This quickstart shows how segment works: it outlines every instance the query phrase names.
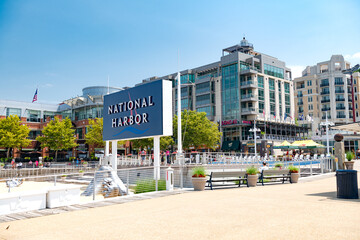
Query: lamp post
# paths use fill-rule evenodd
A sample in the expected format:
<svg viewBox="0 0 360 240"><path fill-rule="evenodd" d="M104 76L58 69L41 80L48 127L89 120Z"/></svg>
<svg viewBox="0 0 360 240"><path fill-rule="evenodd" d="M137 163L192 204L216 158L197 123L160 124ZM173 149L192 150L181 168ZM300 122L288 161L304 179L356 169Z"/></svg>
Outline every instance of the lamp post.
<svg viewBox="0 0 360 240"><path fill-rule="evenodd" d="M329 136L328 132L329 130L329 126L334 126L334 124L335 123L331 122L328 121L327 112L326 113L326 120L325 122L321 122L320 125L322 126L326 126L326 131L327 147L327 156L330 156L329 145Z"/></svg>
<svg viewBox="0 0 360 240"><path fill-rule="evenodd" d="M254 127L249 130L250 132L254 132L254 145L255 159L257 156L257 149L256 138L257 140L256 132L260 132L261 130L257 128L256 127L256 120L254 120Z"/></svg>
<svg viewBox="0 0 360 240"><path fill-rule="evenodd" d="M354 66L354 67L350 69L346 69L341 72L344 74L350 74L351 91L352 95L352 106L353 118L353 122L356 122L355 111L355 106L354 91L353 80L353 76L352 76L354 72L359 71L360 67L360 65L358 64Z"/></svg>

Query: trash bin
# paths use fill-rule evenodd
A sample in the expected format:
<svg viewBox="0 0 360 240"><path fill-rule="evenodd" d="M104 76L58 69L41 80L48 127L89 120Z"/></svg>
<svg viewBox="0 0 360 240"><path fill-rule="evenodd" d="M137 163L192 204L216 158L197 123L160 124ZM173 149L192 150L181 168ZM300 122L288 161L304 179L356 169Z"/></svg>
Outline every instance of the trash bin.
<svg viewBox="0 0 360 240"><path fill-rule="evenodd" d="M336 172L337 186L337 197L339 198L352 199L358 199L359 197L358 192L357 175L357 171L355 170L337 170Z"/></svg>

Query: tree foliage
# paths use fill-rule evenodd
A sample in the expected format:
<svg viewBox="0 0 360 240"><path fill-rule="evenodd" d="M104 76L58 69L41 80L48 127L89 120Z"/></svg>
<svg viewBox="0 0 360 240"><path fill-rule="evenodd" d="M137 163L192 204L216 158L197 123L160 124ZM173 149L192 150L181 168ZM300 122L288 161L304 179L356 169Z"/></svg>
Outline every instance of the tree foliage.
<svg viewBox="0 0 360 240"><path fill-rule="evenodd" d="M89 119L89 125L87 134L85 135L86 143L90 145L94 144L95 145L103 147L105 144L105 142L103 140L103 118L97 118L93 120L91 119Z"/></svg>
<svg viewBox="0 0 360 240"><path fill-rule="evenodd" d="M154 140L153 138L146 138L142 139L137 139L131 140L132 144L133 144L133 148L138 149L144 149L153 148L153 144ZM161 150L165 150L169 148L169 146L173 145L174 143L174 141L172 137L170 136L160 137L160 148Z"/></svg>
<svg viewBox="0 0 360 240"><path fill-rule="evenodd" d="M69 149L77 146L77 143L75 142L76 138L74 135L76 131L72 127L71 119L67 118L61 121L55 117L55 119L50 121L44 128L42 132L42 135L37 137L36 140L40 142L43 147L47 147L50 149L55 151L55 162L57 159L57 154L59 150Z"/></svg>
<svg viewBox="0 0 360 240"><path fill-rule="evenodd" d="M221 137L221 133L219 132L218 125L212 122L206 117L206 113L202 112L198 112L189 110L184 110L181 115L182 119L181 118L182 134L182 143L184 149L189 149L192 145L196 149L205 144L208 148L215 149L217 144L219 143ZM174 138L177 139L177 116L175 116L173 122L174 134Z"/></svg>
<svg viewBox="0 0 360 240"><path fill-rule="evenodd" d="M29 134L30 131L27 125L22 125L20 118L16 115L12 115L0 120L0 146L7 148L7 158L9 158L10 152L10 148L17 148L24 147L28 146L31 142L32 141L26 138L30 135Z"/></svg>

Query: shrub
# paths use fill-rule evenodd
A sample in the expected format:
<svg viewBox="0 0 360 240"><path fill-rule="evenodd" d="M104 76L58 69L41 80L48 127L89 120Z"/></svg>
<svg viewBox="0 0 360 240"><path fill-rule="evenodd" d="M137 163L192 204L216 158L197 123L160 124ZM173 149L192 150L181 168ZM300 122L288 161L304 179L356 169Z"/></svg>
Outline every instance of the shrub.
<svg viewBox="0 0 360 240"><path fill-rule="evenodd" d="M253 166L250 167L246 169L246 173L249 175L256 175L258 172L257 168L256 168Z"/></svg>
<svg viewBox="0 0 360 240"><path fill-rule="evenodd" d="M2 167L4 167L5 164L1 162L0 165Z"/></svg>
<svg viewBox="0 0 360 240"><path fill-rule="evenodd" d="M196 167L192 169L192 177L204 177L206 176L206 172L204 167Z"/></svg>
<svg viewBox="0 0 360 240"><path fill-rule="evenodd" d="M346 158L349 162L350 161L354 158L354 154L350 151L346 152Z"/></svg>
<svg viewBox="0 0 360 240"><path fill-rule="evenodd" d="M83 170L79 170L79 173L84 173L84 171Z"/></svg>
<svg viewBox="0 0 360 240"><path fill-rule="evenodd" d="M289 166L288 169L289 169L291 173L298 173L299 172L299 168L298 168L294 166Z"/></svg>
<svg viewBox="0 0 360 240"><path fill-rule="evenodd" d="M135 194L143 193L147 192L151 192L156 191L156 184L155 180L151 179L146 179L144 180L139 180L136 182L135 191L134 189ZM158 180L158 191L161 191L166 190L166 184L165 180Z"/></svg>
<svg viewBox="0 0 360 240"><path fill-rule="evenodd" d="M67 175L61 175L61 177L67 177Z"/></svg>
<svg viewBox="0 0 360 240"><path fill-rule="evenodd" d="M277 163L276 162L275 167L282 168L283 166L283 164L281 163Z"/></svg>

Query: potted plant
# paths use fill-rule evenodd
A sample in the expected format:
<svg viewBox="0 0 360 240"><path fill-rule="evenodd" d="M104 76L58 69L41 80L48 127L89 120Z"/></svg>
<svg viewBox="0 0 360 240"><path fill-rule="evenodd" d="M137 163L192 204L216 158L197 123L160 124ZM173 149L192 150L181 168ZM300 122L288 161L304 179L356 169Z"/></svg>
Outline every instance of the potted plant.
<svg viewBox="0 0 360 240"><path fill-rule="evenodd" d="M192 181L194 188L195 191L202 191L205 189L205 185L207 180L206 179L206 173L204 167L196 167L192 169Z"/></svg>
<svg viewBox="0 0 360 240"><path fill-rule="evenodd" d="M248 187L255 187L257 184L258 178L258 174L257 176L258 170L253 166L252 166L246 169L247 176L247 179Z"/></svg>
<svg viewBox="0 0 360 240"><path fill-rule="evenodd" d="M84 167L87 167L88 163L87 161L83 161L82 163Z"/></svg>
<svg viewBox="0 0 360 240"><path fill-rule="evenodd" d="M79 174L81 178L82 177L84 176L84 171L83 170L79 170Z"/></svg>
<svg viewBox="0 0 360 240"><path fill-rule="evenodd" d="M38 168L43 168L43 163L41 161L38 166L40 167Z"/></svg>
<svg viewBox="0 0 360 240"><path fill-rule="evenodd" d="M354 158L354 153L350 152L352 151L347 151L349 152L346 152L346 157L347 161L344 162L346 167L346 169L351 170L353 170L354 161L352 161Z"/></svg>
<svg viewBox="0 0 360 240"><path fill-rule="evenodd" d="M291 166L288 167L288 168L290 171L290 179L291 183L298 183L298 181L300 174L299 172L299 168L296 167L291 165Z"/></svg>
<svg viewBox="0 0 360 240"><path fill-rule="evenodd" d="M283 168L283 164L281 163L276 163L275 165L275 169L276 168L282 169Z"/></svg>
<svg viewBox="0 0 360 240"><path fill-rule="evenodd" d="M0 164L0 169L4 168L5 165L2 161Z"/></svg>
<svg viewBox="0 0 360 240"><path fill-rule="evenodd" d="M63 181L66 179L67 175L62 175L61 178L62 182Z"/></svg>

